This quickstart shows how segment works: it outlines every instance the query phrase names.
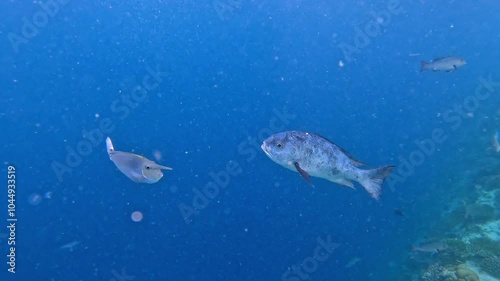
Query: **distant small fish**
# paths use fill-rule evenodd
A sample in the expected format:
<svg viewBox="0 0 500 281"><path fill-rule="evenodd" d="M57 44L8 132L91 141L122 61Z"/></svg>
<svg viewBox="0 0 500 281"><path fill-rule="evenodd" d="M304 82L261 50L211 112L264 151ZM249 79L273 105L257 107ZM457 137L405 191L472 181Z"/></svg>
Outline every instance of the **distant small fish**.
<svg viewBox="0 0 500 281"><path fill-rule="evenodd" d="M445 243L439 241L435 241L433 242L429 242L420 244L411 248L411 251L416 252L436 253L439 253L448 249L448 245Z"/></svg>
<svg viewBox="0 0 500 281"><path fill-rule="evenodd" d="M397 216L402 216L402 217L406 216L404 212L400 209L399 208L395 208L394 210L394 214L399 215Z"/></svg>
<svg viewBox="0 0 500 281"><path fill-rule="evenodd" d="M350 268L354 266L361 261L362 261L362 258L358 257L355 257L351 259L344 267L346 268Z"/></svg>
<svg viewBox="0 0 500 281"><path fill-rule="evenodd" d="M499 142L500 138L500 131L498 131L494 134L493 139L493 145L494 149L496 152L500 152L500 146Z"/></svg>
<svg viewBox="0 0 500 281"><path fill-rule="evenodd" d="M438 71L444 71L448 72L448 73L457 69L457 68L462 66L466 64L466 62L463 58L450 56L448 57L437 58L431 61L432 62L421 61L421 72L428 70L431 70L435 72Z"/></svg>
<svg viewBox="0 0 500 281"><path fill-rule="evenodd" d="M69 250L71 252L73 251L75 246L81 243L80 241L74 241L63 245L60 247L59 248L59 249L64 250Z"/></svg>

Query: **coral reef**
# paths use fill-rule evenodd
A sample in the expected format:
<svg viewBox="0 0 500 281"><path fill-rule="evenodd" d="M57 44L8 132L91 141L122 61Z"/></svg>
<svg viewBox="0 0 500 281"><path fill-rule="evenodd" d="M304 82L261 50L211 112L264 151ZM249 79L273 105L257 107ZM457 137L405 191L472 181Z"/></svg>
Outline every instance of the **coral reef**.
<svg viewBox="0 0 500 281"><path fill-rule="evenodd" d="M496 194L499 192L497 190L489 191L480 189L480 190L477 192L479 196L475 203L478 204L484 204L492 206L490 207L494 207L496 206L495 201Z"/></svg>
<svg viewBox="0 0 500 281"><path fill-rule="evenodd" d="M447 265L445 266L435 263L428 267L426 271L421 274L421 280L426 281L480 281L479 275L469 268L464 264L460 264L456 266L451 266Z"/></svg>
<svg viewBox="0 0 500 281"><path fill-rule="evenodd" d="M456 275L457 279L455 280L464 281L480 281L479 276L473 271L467 267L463 264L460 265L456 267Z"/></svg>
<svg viewBox="0 0 500 281"><path fill-rule="evenodd" d="M449 246L447 253L452 259L459 260L466 259L472 257L484 258L494 256L494 253L500 253L500 242L484 237L470 239L467 243L458 239L448 239L443 241Z"/></svg>
<svg viewBox="0 0 500 281"><path fill-rule="evenodd" d="M484 189L487 190L493 190L500 189L500 176L496 175L497 176L490 176L485 178L484 183Z"/></svg>
<svg viewBox="0 0 500 281"><path fill-rule="evenodd" d="M469 253L467 244L461 240L455 239L448 239L443 241L443 242L447 244L449 248L448 249L449 254L454 256L458 258L466 257Z"/></svg>
<svg viewBox="0 0 500 281"><path fill-rule="evenodd" d="M471 255L474 255L482 257L487 257L495 255L492 253L500 253L500 242L484 237L480 238L479 238L471 240L469 245L468 246L468 250Z"/></svg>
<svg viewBox="0 0 500 281"><path fill-rule="evenodd" d="M481 235L495 241L500 241L500 220L495 220L497 221L491 221L487 223L483 224L479 226Z"/></svg>
<svg viewBox="0 0 500 281"><path fill-rule="evenodd" d="M490 256L486 258L485 258L480 261L480 266L482 270L494 277L500 279L500 258L499 258L495 256Z"/></svg>
<svg viewBox="0 0 500 281"><path fill-rule="evenodd" d="M495 209L491 206L486 204L482 204L474 203L476 204L468 205L466 209L466 213L467 218L471 220L475 223L479 223L486 222L495 218Z"/></svg>
<svg viewBox="0 0 500 281"><path fill-rule="evenodd" d="M422 273L421 278L422 281L441 281L456 280L456 276L454 276L452 270L451 272L449 267L442 266L439 264L435 263L430 265L425 272Z"/></svg>
<svg viewBox="0 0 500 281"><path fill-rule="evenodd" d="M455 206L448 211L444 217L444 218L441 223L443 229L450 230L461 226L468 221L466 221L467 212L465 204L464 204L460 202L460 204Z"/></svg>
<svg viewBox="0 0 500 281"><path fill-rule="evenodd" d="M499 154L494 157L488 156L480 160L480 168L469 170L462 166L459 170L468 172L461 174L460 179L452 184L459 189L447 198L440 214L438 223L425 232L428 237L440 237L441 241L448 245L448 249L430 256L425 256L414 262L412 269L419 269L418 273L413 270L412 280L435 281L485 281L500 280L500 176L497 171L500 167ZM441 239L448 237L445 241Z"/></svg>

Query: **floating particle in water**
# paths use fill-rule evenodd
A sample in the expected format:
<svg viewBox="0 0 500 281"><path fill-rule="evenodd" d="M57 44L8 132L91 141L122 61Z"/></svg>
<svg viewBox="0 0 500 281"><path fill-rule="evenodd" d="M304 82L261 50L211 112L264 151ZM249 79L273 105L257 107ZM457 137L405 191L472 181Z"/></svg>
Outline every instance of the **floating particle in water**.
<svg viewBox="0 0 500 281"><path fill-rule="evenodd" d="M171 187L170 185L170 189L171 193L176 193L178 191L178 187L176 185L172 185Z"/></svg>
<svg viewBox="0 0 500 281"><path fill-rule="evenodd" d="M76 246L82 242L79 241L72 241L72 242L65 244L59 247L59 249L66 250L70 251L71 252L74 250L75 246Z"/></svg>
<svg viewBox="0 0 500 281"><path fill-rule="evenodd" d="M143 216L142 212L138 211L136 211L131 214L131 218L134 222L138 222L142 221L143 217Z"/></svg>
<svg viewBox="0 0 500 281"><path fill-rule="evenodd" d="M51 191L47 192L46 192L44 196L44 198L49 199L53 198L52 197L53 192Z"/></svg>
<svg viewBox="0 0 500 281"><path fill-rule="evenodd" d="M41 195L37 193L32 193L34 194L29 195L28 200L29 204L33 206L36 206L40 204L42 200L42 196Z"/></svg>
<svg viewBox="0 0 500 281"><path fill-rule="evenodd" d="M397 208L394 209L394 214L396 214L396 215L404 217L405 215L405 214L401 209Z"/></svg>
<svg viewBox="0 0 500 281"><path fill-rule="evenodd" d="M154 150L153 153L155 160L160 161L161 161L162 157L162 153L158 150Z"/></svg>

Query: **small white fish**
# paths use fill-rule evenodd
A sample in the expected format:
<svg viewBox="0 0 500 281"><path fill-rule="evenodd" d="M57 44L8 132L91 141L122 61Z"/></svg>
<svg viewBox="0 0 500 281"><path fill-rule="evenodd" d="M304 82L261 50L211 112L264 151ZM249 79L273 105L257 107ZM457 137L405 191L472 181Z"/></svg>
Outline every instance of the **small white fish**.
<svg viewBox="0 0 500 281"><path fill-rule="evenodd" d="M62 250L67 250L71 252L75 249L73 248L82 242L79 241L74 241L63 245L60 247L58 248Z"/></svg>
<svg viewBox="0 0 500 281"><path fill-rule="evenodd" d="M363 259L359 257L355 257L351 259L345 266L345 268L350 268L354 266L362 260Z"/></svg>
<svg viewBox="0 0 500 281"><path fill-rule="evenodd" d="M136 154L125 152L115 151L111 140L108 136L106 139L106 144L109 157L120 171L133 181L139 183L148 183L150 184L158 182L163 176L162 170L172 170L172 168L164 166L159 165L152 161L142 156Z"/></svg>

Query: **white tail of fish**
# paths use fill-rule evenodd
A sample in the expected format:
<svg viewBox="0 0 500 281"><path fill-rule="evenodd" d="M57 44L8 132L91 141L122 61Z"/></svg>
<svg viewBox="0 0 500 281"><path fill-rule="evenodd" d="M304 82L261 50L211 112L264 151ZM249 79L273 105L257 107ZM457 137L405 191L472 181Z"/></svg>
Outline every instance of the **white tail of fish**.
<svg viewBox="0 0 500 281"><path fill-rule="evenodd" d="M359 182L374 199L379 200L382 190L382 185L384 181L391 173L395 166L384 166L376 169L364 170L363 173L362 178Z"/></svg>
<svg viewBox="0 0 500 281"><path fill-rule="evenodd" d="M106 145L108 153L108 154L114 151L114 148L111 140L108 136L106 139Z"/></svg>

